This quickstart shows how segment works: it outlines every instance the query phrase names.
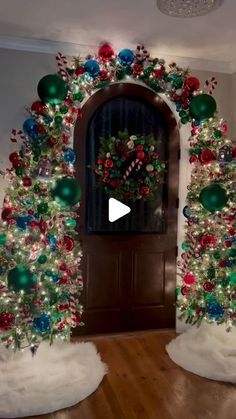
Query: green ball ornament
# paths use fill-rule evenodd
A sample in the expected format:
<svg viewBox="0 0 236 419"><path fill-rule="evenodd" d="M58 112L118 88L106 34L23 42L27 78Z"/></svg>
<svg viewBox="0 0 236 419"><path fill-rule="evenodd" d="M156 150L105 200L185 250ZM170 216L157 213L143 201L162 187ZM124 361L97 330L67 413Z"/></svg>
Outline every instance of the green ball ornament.
<svg viewBox="0 0 236 419"><path fill-rule="evenodd" d="M6 242L7 236L5 233L1 233L0 236L0 246L4 246Z"/></svg>
<svg viewBox="0 0 236 419"><path fill-rule="evenodd" d="M22 290L26 292L30 292L35 285L35 278L33 274L27 269L22 265L19 265L12 269L8 272L8 288L16 292L18 292Z"/></svg>
<svg viewBox="0 0 236 419"><path fill-rule="evenodd" d="M66 219L65 221L65 225L69 227L73 227L72 228L76 227L77 223L75 219Z"/></svg>
<svg viewBox="0 0 236 419"><path fill-rule="evenodd" d="M39 256L38 261L39 264L43 264L47 262L47 256L42 254L42 255Z"/></svg>
<svg viewBox="0 0 236 419"><path fill-rule="evenodd" d="M220 139L222 136L222 132L219 130L215 130L213 134L213 137L216 139Z"/></svg>
<svg viewBox="0 0 236 419"><path fill-rule="evenodd" d="M187 242L183 242L181 246L182 248L182 250L186 251L184 252L189 252L190 248L189 249L189 244Z"/></svg>
<svg viewBox="0 0 236 419"><path fill-rule="evenodd" d="M81 192L80 186L78 184L75 180L75 179L68 177L63 177L65 178L58 179L51 191L52 196L55 201L60 205L64 207L67 206L72 206L76 204L80 200Z"/></svg>
<svg viewBox="0 0 236 419"><path fill-rule="evenodd" d="M46 214L48 211L48 204L46 203L41 203L37 206L37 210L39 214Z"/></svg>
<svg viewBox="0 0 236 419"><path fill-rule="evenodd" d="M230 272L229 279L230 285L236 285L236 272L232 272L231 274Z"/></svg>
<svg viewBox="0 0 236 419"><path fill-rule="evenodd" d="M63 114L66 114L68 111L68 107L64 105L63 104L60 108L60 112Z"/></svg>
<svg viewBox="0 0 236 419"><path fill-rule="evenodd" d="M207 274L208 278L210 279L214 279L215 277L215 271L214 267L210 267L209 269L208 267Z"/></svg>
<svg viewBox="0 0 236 419"><path fill-rule="evenodd" d="M188 123L189 122L189 118L187 115L181 118L181 122L183 125Z"/></svg>
<svg viewBox="0 0 236 419"><path fill-rule="evenodd" d="M231 248L233 249L229 249L228 252L227 251L229 257L236 257L236 248Z"/></svg>
<svg viewBox="0 0 236 419"><path fill-rule="evenodd" d="M212 255L215 260L219 260L221 257L220 253L218 252L214 252L213 255Z"/></svg>
<svg viewBox="0 0 236 419"><path fill-rule="evenodd" d="M62 124L63 118L59 115L57 116L56 116L54 120L56 125L60 126Z"/></svg>
<svg viewBox="0 0 236 419"><path fill-rule="evenodd" d="M206 94L200 94L193 97L190 103L190 107L189 112L190 110L190 115L197 120L201 120L208 119L214 116L214 115L216 111L217 107L215 99L210 95Z"/></svg>
<svg viewBox="0 0 236 419"><path fill-rule="evenodd" d="M23 170L20 166L19 168L17 168L16 167L15 172L18 177L21 177L23 174Z"/></svg>
<svg viewBox="0 0 236 419"><path fill-rule="evenodd" d="M80 91L73 94L73 99L74 101L78 101L82 102L85 96L86 95L82 92Z"/></svg>
<svg viewBox="0 0 236 419"><path fill-rule="evenodd" d="M49 103L52 105L56 105L60 103L66 98L67 94L67 88L64 81L59 75L55 74L51 74L45 76L39 81L37 90L40 98L44 103Z"/></svg>
<svg viewBox="0 0 236 419"><path fill-rule="evenodd" d="M37 193L40 192L41 189L39 184L35 184L33 189L35 189L33 190Z"/></svg>
<svg viewBox="0 0 236 419"><path fill-rule="evenodd" d="M199 198L200 203L202 204L204 208L211 212L222 210L225 206L228 200L228 198L225 189L224 189L218 184L214 183L204 188L201 192Z"/></svg>

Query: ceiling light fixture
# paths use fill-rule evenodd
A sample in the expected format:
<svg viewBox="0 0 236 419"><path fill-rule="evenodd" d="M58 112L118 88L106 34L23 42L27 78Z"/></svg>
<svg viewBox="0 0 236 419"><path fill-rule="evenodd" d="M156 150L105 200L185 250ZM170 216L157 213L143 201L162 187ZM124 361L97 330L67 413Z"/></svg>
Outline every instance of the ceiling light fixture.
<svg viewBox="0 0 236 419"><path fill-rule="evenodd" d="M165 14L174 17L185 18L196 17L204 15L209 13L215 10L220 7L224 0L157 0L157 6L160 11Z"/></svg>

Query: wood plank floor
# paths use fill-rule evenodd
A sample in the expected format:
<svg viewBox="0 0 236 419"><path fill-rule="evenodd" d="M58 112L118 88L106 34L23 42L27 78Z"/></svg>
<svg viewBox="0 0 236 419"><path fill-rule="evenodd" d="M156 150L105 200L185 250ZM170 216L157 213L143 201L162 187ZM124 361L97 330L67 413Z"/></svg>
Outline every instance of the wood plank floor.
<svg viewBox="0 0 236 419"><path fill-rule="evenodd" d="M177 335L171 331L153 331L151 332L142 332L126 335L116 335L86 339L95 343L103 359L109 367L109 372L96 392L76 406L62 411L47 415L34 417L47 419L236 419L236 386L229 384L221 383L202 378L188 372L175 365L169 358L165 350L165 345Z"/></svg>

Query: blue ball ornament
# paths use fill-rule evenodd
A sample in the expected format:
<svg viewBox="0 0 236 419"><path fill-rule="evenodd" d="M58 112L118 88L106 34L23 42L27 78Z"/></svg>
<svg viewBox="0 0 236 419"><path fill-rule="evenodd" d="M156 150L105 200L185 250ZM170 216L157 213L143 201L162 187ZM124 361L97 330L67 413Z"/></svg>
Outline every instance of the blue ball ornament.
<svg viewBox="0 0 236 419"><path fill-rule="evenodd" d="M191 216L189 207L186 205L183 209L183 215L187 218L189 218Z"/></svg>
<svg viewBox="0 0 236 419"><path fill-rule="evenodd" d="M26 231L28 226L29 222L32 221L33 217L31 216L20 216L16 218L16 226L20 229L18 230L25 231Z"/></svg>
<svg viewBox="0 0 236 419"><path fill-rule="evenodd" d="M26 120L23 125L23 129L24 133L31 137L36 135L34 134L38 133L36 131L37 122L34 118L30 118Z"/></svg>
<svg viewBox="0 0 236 419"><path fill-rule="evenodd" d="M176 111L179 112L181 111L182 107L182 106L180 102L176 102Z"/></svg>
<svg viewBox="0 0 236 419"><path fill-rule="evenodd" d="M58 282L59 278L60 279L58 274L57 273L53 273L51 277L53 282L56 282L54 283Z"/></svg>
<svg viewBox="0 0 236 419"><path fill-rule="evenodd" d="M37 334L43 334L49 331L51 326L51 316L45 313L42 313L42 314L33 320L33 328Z"/></svg>
<svg viewBox="0 0 236 419"><path fill-rule="evenodd" d="M76 155L73 149L72 148L68 148L68 149L64 151L63 156L64 161L68 162L66 163L74 164L76 160Z"/></svg>
<svg viewBox="0 0 236 419"><path fill-rule="evenodd" d="M92 59L88 59L90 60L86 61L84 68L85 72L87 73L93 78L97 77L100 71L100 67L97 61L96 61Z"/></svg>
<svg viewBox="0 0 236 419"><path fill-rule="evenodd" d="M130 66L133 62L135 58L135 55L132 50L128 49L123 49L119 52L118 57L118 59L121 65L126 66Z"/></svg>
<svg viewBox="0 0 236 419"><path fill-rule="evenodd" d="M217 320L218 319L222 318L224 315L224 307L217 302L218 301L212 300L207 305L207 312L209 316Z"/></svg>

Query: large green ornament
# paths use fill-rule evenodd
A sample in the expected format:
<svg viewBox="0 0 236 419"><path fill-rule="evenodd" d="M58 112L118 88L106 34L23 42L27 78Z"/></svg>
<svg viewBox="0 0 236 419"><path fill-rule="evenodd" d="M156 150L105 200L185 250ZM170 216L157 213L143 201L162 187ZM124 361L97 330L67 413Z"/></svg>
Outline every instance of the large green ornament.
<svg viewBox="0 0 236 419"><path fill-rule="evenodd" d="M79 185L75 180L75 179L68 177L63 177L65 178L58 179L55 184L51 191L52 196L55 201L59 204L64 207L67 206L72 206L76 204L80 199L81 194L81 190Z"/></svg>
<svg viewBox="0 0 236 419"><path fill-rule="evenodd" d="M200 94L193 97L190 103L190 107L189 111L191 116L197 120L201 120L208 119L214 116L215 113L217 108L216 102L214 98L210 95L206 94Z"/></svg>
<svg viewBox="0 0 236 419"><path fill-rule="evenodd" d="M37 90L40 98L44 103L50 103L51 105L55 105L60 103L66 98L67 94L67 89L65 83L61 77L55 74L50 74L52 75L47 75L45 76L39 81Z"/></svg>
<svg viewBox="0 0 236 419"><path fill-rule="evenodd" d="M200 204L201 203L205 209L212 212L222 210L226 204L228 200L228 198L225 189L223 189L220 185L216 183L212 183L212 184L202 189L202 190L199 197Z"/></svg>
<svg viewBox="0 0 236 419"><path fill-rule="evenodd" d="M18 292L22 290L26 292L30 292L35 285L35 279L33 274L27 269L22 265L18 265L13 269L8 272L8 288L16 292Z"/></svg>

